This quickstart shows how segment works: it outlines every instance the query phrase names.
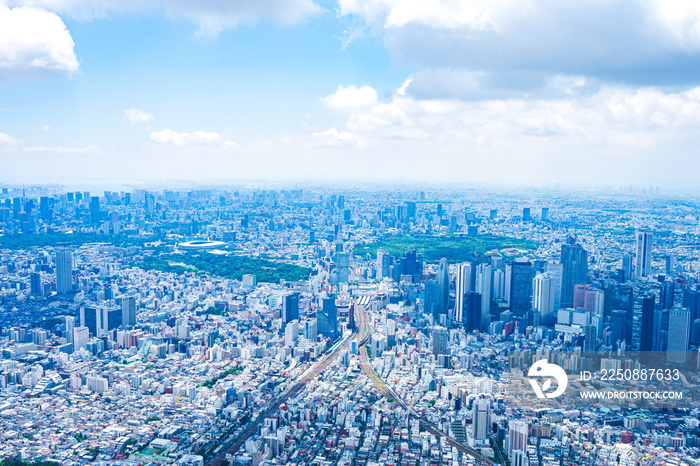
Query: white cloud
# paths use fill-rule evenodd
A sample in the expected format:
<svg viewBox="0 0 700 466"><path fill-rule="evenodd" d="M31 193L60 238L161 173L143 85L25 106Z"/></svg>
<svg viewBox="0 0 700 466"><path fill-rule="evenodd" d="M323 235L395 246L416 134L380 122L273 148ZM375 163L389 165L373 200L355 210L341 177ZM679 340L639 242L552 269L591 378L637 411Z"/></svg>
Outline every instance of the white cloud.
<svg viewBox="0 0 700 466"><path fill-rule="evenodd" d="M332 128L326 131L312 133L309 138L309 144L314 147L364 147L362 139L350 132L344 131L340 131L335 128Z"/></svg>
<svg viewBox="0 0 700 466"><path fill-rule="evenodd" d="M0 2L0 78L33 77L70 76L80 68L74 50L74 42L64 23L57 15L38 8L21 7L11 8Z"/></svg>
<svg viewBox="0 0 700 466"><path fill-rule="evenodd" d="M50 131L51 128L50 125L46 124L45 123L42 127L42 131L46 132Z"/></svg>
<svg viewBox="0 0 700 466"><path fill-rule="evenodd" d="M179 146L208 145L216 145L226 147L239 147L235 142L222 139L218 133L201 131L187 132L175 132L170 129L165 129L160 131L153 131L150 136L151 140L159 144Z"/></svg>
<svg viewBox="0 0 700 466"><path fill-rule="evenodd" d="M155 119L156 118L152 115L142 111L135 108L130 108L132 109L127 109L124 113L123 117L130 123L134 125L147 122Z"/></svg>
<svg viewBox="0 0 700 466"><path fill-rule="evenodd" d="M526 98L461 101L453 99L419 99L397 92L389 102L376 104L368 108L356 109L350 114L347 123L347 130L370 148L384 140L421 140L446 143L457 142L472 145L485 145L517 147L524 141L539 140L544 144L552 142L614 146L653 146L663 140L674 137L679 141L693 134L700 123L700 86L678 93L667 93L655 88L633 88L605 86L594 92L580 94L570 89L584 86L586 81L573 77L561 80L570 92L560 97L549 99Z"/></svg>
<svg viewBox="0 0 700 466"><path fill-rule="evenodd" d="M325 97L324 101L327 106L334 109L348 109L364 107L368 107L376 104L378 100L377 92L374 88L367 86L358 87L354 85L344 87L340 85L335 93Z"/></svg>
<svg viewBox="0 0 700 466"><path fill-rule="evenodd" d="M402 64L432 68L460 68L497 74L501 86L511 86L521 89L534 85L539 87L549 74L596 76L608 81L653 84L665 82L688 84L697 80L696 66L688 66L700 59L700 3L684 0L643 0L636 2L624 2L617 0L584 0L575 2L552 0L339 0L339 14L355 19L381 37L390 53Z"/></svg>
<svg viewBox="0 0 700 466"><path fill-rule="evenodd" d="M83 147L64 147L60 146L54 147L26 147L22 148L22 151L32 153L44 153L67 154L95 154L100 152L99 148L93 145Z"/></svg>
<svg viewBox="0 0 700 466"><path fill-rule="evenodd" d="M111 13L148 12L162 12L170 18L184 18L195 22L199 28L198 34L206 36L214 36L223 30L237 27L242 24L253 24L261 19L270 18L282 24L295 24L322 11L312 0L260 0L254 1L242 0L91 0L9 0L11 4L19 4L42 7L60 14L66 14L79 19L88 19L105 16Z"/></svg>
<svg viewBox="0 0 700 466"><path fill-rule="evenodd" d="M21 140L9 135L5 133L0 132L0 145L4 145L15 146L21 144Z"/></svg>

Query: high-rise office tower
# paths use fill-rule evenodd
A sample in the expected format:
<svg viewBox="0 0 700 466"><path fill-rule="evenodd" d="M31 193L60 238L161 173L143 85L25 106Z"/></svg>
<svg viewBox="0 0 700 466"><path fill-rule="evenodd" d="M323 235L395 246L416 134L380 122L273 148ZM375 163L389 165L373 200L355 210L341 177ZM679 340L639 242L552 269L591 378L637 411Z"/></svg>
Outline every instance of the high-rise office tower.
<svg viewBox="0 0 700 466"><path fill-rule="evenodd" d="M439 284L437 280L429 280L425 282L424 312L433 316L434 322L439 322L439 316L441 312L441 292Z"/></svg>
<svg viewBox="0 0 700 466"><path fill-rule="evenodd" d="M666 351L668 342L669 322L669 310L654 310L654 320L653 329L654 335L652 345L652 351Z"/></svg>
<svg viewBox="0 0 700 466"><path fill-rule="evenodd" d="M450 285L449 268L446 258L441 258L438 266L437 275L437 279L440 289L440 313L447 314L449 306Z"/></svg>
<svg viewBox="0 0 700 466"><path fill-rule="evenodd" d="M286 324L294 320L299 320L299 292L294 292L285 294L283 299L282 306L283 322Z"/></svg>
<svg viewBox="0 0 700 466"><path fill-rule="evenodd" d="M552 325L556 311L554 304L554 280L553 275L549 272L538 273L533 280L533 284L532 309L539 311L541 322L546 325Z"/></svg>
<svg viewBox="0 0 700 466"><path fill-rule="evenodd" d="M517 259L511 264L510 297L509 301L511 312L516 316L522 316L531 310L531 304L532 285L533 271L531 262L523 259Z"/></svg>
<svg viewBox="0 0 700 466"><path fill-rule="evenodd" d="M652 257L652 247L653 235L651 232L643 231L636 231L636 246L635 269L635 275L637 278L646 277L651 275Z"/></svg>
<svg viewBox="0 0 700 466"><path fill-rule="evenodd" d="M562 277L561 307L573 307L574 286L578 284L586 284L588 277L588 253L580 244L576 243L574 238L570 236L567 239L567 243L562 245L561 252Z"/></svg>
<svg viewBox="0 0 700 466"><path fill-rule="evenodd" d="M56 267L56 274L57 290L59 294L65 294L72 291L72 272L73 270L72 255L71 251L67 249L57 249L55 259Z"/></svg>
<svg viewBox="0 0 700 466"><path fill-rule="evenodd" d="M155 196L151 193L146 193L144 199L144 203L145 217L148 219L152 219L155 215Z"/></svg>
<svg viewBox="0 0 700 466"><path fill-rule="evenodd" d="M129 296L121 298L122 322L123 327L133 327L136 323L136 298L133 296Z"/></svg>
<svg viewBox="0 0 700 466"><path fill-rule="evenodd" d="M101 221L101 214L100 201L98 196L94 196L90 198L89 210L90 212L90 223L93 225L99 224Z"/></svg>
<svg viewBox="0 0 700 466"><path fill-rule="evenodd" d="M471 263L463 263L458 265L455 293L455 311L453 320L456 322L462 322L464 318L464 314L466 305L465 299L468 292L471 291Z"/></svg>
<svg viewBox="0 0 700 466"><path fill-rule="evenodd" d="M66 316L65 318L66 332L66 338L68 343L74 343L75 318L72 316Z"/></svg>
<svg viewBox="0 0 700 466"><path fill-rule="evenodd" d="M317 312L317 321L318 333L319 333L334 339L337 334L337 309L335 296L322 298L322 307Z"/></svg>
<svg viewBox="0 0 700 466"><path fill-rule="evenodd" d="M76 327L74 330L73 347L74 351L78 351L81 348L86 348L89 338L89 329L86 327Z"/></svg>
<svg viewBox="0 0 700 466"><path fill-rule="evenodd" d="M30 275L30 291L31 295L36 296L43 294L41 279L40 273L36 272L32 272Z"/></svg>
<svg viewBox="0 0 700 466"><path fill-rule="evenodd" d="M541 210L541 220L544 221L549 221L549 208L545 207L544 206Z"/></svg>
<svg viewBox="0 0 700 466"><path fill-rule="evenodd" d="M589 352L593 352L596 350L597 342L597 327L594 325L587 325L584 330L584 339L583 350Z"/></svg>
<svg viewBox="0 0 700 466"><path fill-rule="evenodd" d="M337 271L338 283L348 283L349 279L350 261L350 255L347 253L337 253L336 256L336 261Z"/></svg>
<svg viewBox="0 0 700 466"><path fill-rule="evenodd" d="M667 359L674 362L683 363L687 363L691 327L690 310L680 307L672 307L669 312L668 340L667 349Z"/></svg>
<svg viewBox="0 0 700 466"><path fill-rule="evenodd" d="M377 278L380 280L386 277L390 277L390 269L393 262L392 256L381 250L377 250Z"/></svg>
<svg viewBox="0 0 700 466"><path fill-rule="evenodd" d="M527 446L529 434L529 430L527 421L521 420L508 421L508 443L507 452L510 458L513 451L520 451L524 452L527 450Z"/></svg>
<svg viewBox="0 0 700 466"><path fill-rule="evenodd" d="M102 308L95 306L84 306L80 308L80 323L81 327L87 327L92 335L99 338L103 333L103 315Z"/></svg>
<svg viewBox="0 0 700 466"><path fill-rule="evenodd" d="M660 283L660 289L659 304L662 309L671 309L674 305L675 281L668 280Z"/></svg>
<svg viewBox="0 0 700 466"><path fill-rule="evenodd" d="M466 331L471 332L475 330L479 330L486 325L481 324L485 324L488 325L482 312L482 295L475 292L469 292L465 298L465 311L463 317L463 323Z"/></svg>
<svg viewBox="0 0 700 466"><path fill-rule="evenodd" d="M473 437L475 441L482 441L487 438L489 429L489 410L490 406L487 400L478 399L473 402L472 413Z"/></svg>
<svg viewBox="0 0 700 466"><path fill-rule="evenodd" d="M492 272L491 266L486 264L480 264L476 267L475 282L475 291L480 294L481 294L482 306L481 310L482 318L488 317L490 314L491 292Z"/></svg>
<svg viewBox="0 0 700 466"><path fill-rule="evenodd" d="M642 314L641 319L640 350L643 351L652 351L653 347L654 329L655 295L651 293L641 297L641 302Z"/></svg>
<svg viewBox="0 0 700 466"><path fill-rule="evenodd" d="M437 356L438 355L446 355L448 352L448 329L444 327L440 326L433 326L432 339L433 354Z"/></svg>
<svg viewBox="0 0 700 466"><path fill-rule="evenodd" d="M682 307L690 309L692 319L694 320L700 318L700 293L697 289L683 288Z"/></svg>
<svg viewBox="0 0 700 466"><path fill-rule="evenodd" d="M624 281L628 281L632 279L633 275L632 276L633 270L633 258L631 254L625 253L622 258L622 268L624 275Z"/></svg>
<svg viewBox="0 0 700 466"><path fill-rule="evenodd" d="M531 220L531 208L527 207L525 208L523 208L523 213L522 215L523 221L527 221Z"/></svg>
<svg viewBox="0 0 700 466"><path fill-rule="evenodd" d="M554 310L555 312L561 309L562 282L563 266L561 263L548 262L545 268L545 270L551 274L553 282L554 306Z"/></svg>
<svg viewBox="0 0 700 466"><path fill-rule="evenodd" d="M574 308L588 311L595 315L602 316L604 311L604 292L601 290L589 285L575 285L574 296Z"/></svg>
<svg viewBox="0 0 700 466"><path fill-rule="evenodd" d="M618 348L622 341L627 341L626 329L627 329L626 323L627 315L627 311L623 310L612 310L611 315L610 328L611 338L610 343L616 348Z"/></svg>
<svg viewBox="0 0 700 466"><path fill-rule="evenodd" d="M49 221L51 218L49 199L49 198L45 196L40 198L40 215L41 219L45 221Z"/></svg>
<svg viewBox="0 0 700 466"><path fill-rule="evenodd" d="M498 300L505 299L505 271L500 269L493 270L492 287L492 300Z"/></svg>

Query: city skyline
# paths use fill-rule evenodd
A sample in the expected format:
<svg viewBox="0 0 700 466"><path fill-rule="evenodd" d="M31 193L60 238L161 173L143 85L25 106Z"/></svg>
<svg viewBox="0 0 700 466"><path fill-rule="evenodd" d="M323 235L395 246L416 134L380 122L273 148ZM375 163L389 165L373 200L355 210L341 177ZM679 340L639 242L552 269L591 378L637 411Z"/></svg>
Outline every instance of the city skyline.
<svg viewBox="0 0 700 466"><path fill-rule="evenodd" d="M0 1L0 44L0 157L4 183L149 183L160 180L229 181L252 180L375 180L486 183L525 186L561 183L572 186L636 185L688 189L696 187L693 175L700 166L694 151L700 108L698 80L700 41L696 33L700 8L680 1L649 1L623 5L610 1L561 6L552 2L445 2L411 3L386 0L362 0L231 3L108 2L89 5L65 0Z"/></svg>

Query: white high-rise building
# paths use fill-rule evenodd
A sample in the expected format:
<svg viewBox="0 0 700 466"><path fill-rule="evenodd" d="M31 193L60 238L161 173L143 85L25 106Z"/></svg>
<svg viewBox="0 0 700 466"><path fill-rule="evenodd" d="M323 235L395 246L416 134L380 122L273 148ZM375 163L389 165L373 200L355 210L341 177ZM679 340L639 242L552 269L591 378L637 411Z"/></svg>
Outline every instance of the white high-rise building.
<svg viewBox="0 0 700 466"><path fill-rule="evenodd" d="M553 282L554 304L554 312L558 311L561 307L562 284L563 266L561 263L549 262L546 267L546 271L552 274Z"/></svg>
<svg viewBox="0 0 700 466"><path fill-rule="evenodd" d="M651 232L641 231L636 231L636 247L635 270L635 276L639 278L651 275L652 255L652 249L653 235Z"/></svg>
<svg viewBox="0 0 700 466"><path fill-rule="evenodd" d="M508 422L508 438L507 453L510 458L513 452L514 451L526 451L529 434L528 424L526 421L517 420Z"/></svg>
<svg viewBox="0 0 700 466"><path fill-rule="evenodd" d="M498 269L493 271L492 286L492 299L496 300L501 299L505 299L505 270Z"/></svg>
<svg viewBox="0 0 700 466"><path fill-rule="evenodd" d="M74 343L75 317L71 316L66 316L65 318L66 330L66 338L68 343Z"/></svg>
<svg viewBox="0 0 700 466"><path fill-rule="evenodd" d="M55 259L56 267L56 274L57 290L59 294L64 294L69 293L72 289L72 272L73 268L72 255L71 251L67 249L57 249Z"/></svg>
<svg viewBox="0 0 700 466"><path fill-rule="evenodd" d="M285 326L285 346L290 347L295 346L296 341L298 337L298 320L294 320L290 322Z"/></svg>
<svg viewBox="0 0 700 466"><path fill-rule="evenodd" d="M489 402L482 399L478 399L473 402L472 414L473 438L478 444L487 439L489 426Z"/></svg>
<svg viewBox="0 0 700 466"><path fill-rule="evenodd" d="M482 307L481 311L482 317L490 315L491 289L491 282L492 270L490 265L484 264L479 264L476 271L475 290L476 292L481 294L482 299L481 301Z"/></svg>
<svg viewBox="0 0 700 466"><path fill-rule="evenodd" d="M533 279L533 285L532 308L540 312L541 323L542 322L548 325L555 315L556 311L554 301L554 276L549 272L539 273Z"/></svg>
<svg viewBox="0 0 700 466"><path fill-rule="evenodd" d="M453 321L456 322L462 322L464 317L464 313L466 310L466 296L471 290L471 263L463 263L458 265L456 281L455 311Z"/></svg>
<svg viewBox="0 0 700 466"><path fill-rule="evenodd" d="M74 334L73 347L74 351L78 351L81 348L86 348L89 337L89 331L88 327L78 327L74 329Z"/></svg>

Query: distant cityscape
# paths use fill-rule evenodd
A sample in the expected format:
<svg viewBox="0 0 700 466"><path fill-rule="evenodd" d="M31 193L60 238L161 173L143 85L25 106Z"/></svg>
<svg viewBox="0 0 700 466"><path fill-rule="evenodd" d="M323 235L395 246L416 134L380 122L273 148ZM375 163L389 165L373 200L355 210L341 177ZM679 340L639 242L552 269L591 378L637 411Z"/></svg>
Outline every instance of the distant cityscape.
<svg viewBox="0 0 700 466"><path fill-rule="evenodd" d="M285 187L240 186L92 192L66 190L57 185L4 185L0 193L0 463L17 464L316 466L510 465L515 466L609 465L700 465L700 198L651 186L580 190L557 187L533 189L381 185L354 188L291 184ZM537 386L538 367L551 378Z"/></svg>

